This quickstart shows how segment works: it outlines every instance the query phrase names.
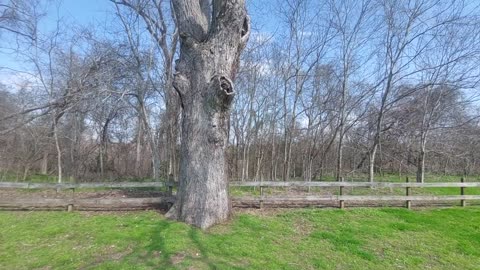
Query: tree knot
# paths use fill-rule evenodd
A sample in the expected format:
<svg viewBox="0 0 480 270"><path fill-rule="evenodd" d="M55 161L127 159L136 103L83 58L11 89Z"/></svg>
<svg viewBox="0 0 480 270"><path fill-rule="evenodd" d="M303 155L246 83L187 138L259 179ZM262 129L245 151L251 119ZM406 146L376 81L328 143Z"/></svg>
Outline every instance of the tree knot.
<svg viewBox="0 0 480 270"><path fill-rule="evenodd" d="M211 82L212 86L214 89L214 94L220 106L222 110L228 109L230 105L233 100L235 94L233 82L227 77L223 75L216 75L212 77Z"/></svg>

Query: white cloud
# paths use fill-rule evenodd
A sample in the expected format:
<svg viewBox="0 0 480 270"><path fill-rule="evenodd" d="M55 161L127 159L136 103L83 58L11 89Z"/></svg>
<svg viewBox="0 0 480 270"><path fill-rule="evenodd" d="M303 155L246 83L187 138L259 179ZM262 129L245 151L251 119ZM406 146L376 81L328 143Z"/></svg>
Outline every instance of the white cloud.
<svg viewBox="0 0 480 270"><path fill-rule="evenodd" d="M6 86L7 90L12 91L16 91L20 89L21 87L25 86L25 83L30 82L36 81L36 78L32 75L27 73L10 71L4 70L0 70L0 84L2 84Z"/></svg>

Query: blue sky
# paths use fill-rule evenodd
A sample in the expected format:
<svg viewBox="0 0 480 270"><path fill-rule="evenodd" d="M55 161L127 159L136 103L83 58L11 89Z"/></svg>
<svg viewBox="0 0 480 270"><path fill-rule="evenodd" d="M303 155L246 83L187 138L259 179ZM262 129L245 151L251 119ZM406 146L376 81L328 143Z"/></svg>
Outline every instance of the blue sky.
<svg viewBox="0 0 480 270"><path fill-rule="evenodd" d="M65 0L63 1L52 1L48 8L46 17L42 20L40 25L41 31L52 29L54 29L57 19L60 18L68 24L72 24L85 26L98 24L106 19L113 14L112 3L107 0ZM0 83L8 84L13 83L17 79L18 75L11 71L3 69L1 67L7 67L19 70L25 70L22 63L18 61L15 57L9 50L4 48L14 44L4 33L0 42L0 66Z"/></svg>
<svg viewBox="0 0 480 270"><path fill-rule="evenodd" d="M54 29L57 21L59 18L68 25L74 25L78 27L98 26L104 23L108 26L109 22L113 20L115 10L113 4L108 0L66 0L60 1L52 0L47 11L47 16L42 20L40 25L41 31L46 31ZM278 24L272 16L273 6L278 1L274 0L247 0L249 12L255 32L258 31L269 35L277 30ZM7 67L19 70L26 70L22 67L22 63L17 60L13 54L4 48L14 44L4 34L0 42L0 83L9 84L19 76L10 71L1 68L2 67Z"/></svg>
<svg viewBox="0 0 480 270"><path fill-rule="evenodd" d="M95 25L111 18L114 16L114 5L108 0L54 0L50 6L44 24L53 26L58 16L69 23L86 26L89 25ZM57 6L58 8L58 14L57 11Z"/></svg>
<svg viewBox="0 0 480 270"><path fill-rule="evenodd" d="M61 14L67 17L71 17L75 21L82 24L86 24L91 23L97 20L100 20L112 11L112 3L107 0L64 0L60 8Z"/></svg>

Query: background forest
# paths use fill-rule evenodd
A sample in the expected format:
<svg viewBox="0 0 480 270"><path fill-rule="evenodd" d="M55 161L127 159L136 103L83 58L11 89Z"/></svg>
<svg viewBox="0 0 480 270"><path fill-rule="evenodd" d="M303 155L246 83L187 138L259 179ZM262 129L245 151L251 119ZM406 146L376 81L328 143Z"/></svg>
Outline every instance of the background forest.
<svg viewBox="0 0 480 270"><path fill-rule="evenodd" d="M417 181L424 182L425 173L452 175L480 175L480 15L480 8L475 1L443 0L418 0L406 1L384 0L293 0L265 1L255 0L248 3L251 16L252 32L235 82L236 94L231 112L227 168L230 180L300 180L311 181L346 178L381 179L384 174L416 174ZM16 60L0 60L0 71L4 78L0 87L0 177L1 181L26 180L49 176L52 181L85 181L139 179L177 180L178 172L182 104L172 86L179 38L169 0L107 0L109 16L88 25L75 24L58 12L61 2L34 0L0 0L0 58Z"/></svg>

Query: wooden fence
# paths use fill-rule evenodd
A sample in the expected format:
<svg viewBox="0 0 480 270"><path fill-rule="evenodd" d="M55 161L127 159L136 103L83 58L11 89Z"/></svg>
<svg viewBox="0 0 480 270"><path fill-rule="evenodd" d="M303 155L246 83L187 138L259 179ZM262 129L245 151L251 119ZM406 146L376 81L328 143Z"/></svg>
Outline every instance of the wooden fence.
<svg viewBox="0 0 480 270"><path fill-rule="evenodd" d="M43 190L47 189L51 189L62 195L61 198L41 197L33 197L26 193L13 198L12 197L4 198L0 196L0 209L14 210L21 209L66 209L71 212L74 208L80 210L131 210L167 207L175 201L173 194L174 183L168 182L120 182L98 183L28 183L6 182L0 182L0 189L39 189ZM102 197L94 196L80 197L75 194L75 190L84 189L124 189L147 188L161 188L165 188L165 192L159 196L153 197L145 197L139 198L126 196L116 197ZM68 191L72 191L67 194Z"/></svg>
<svg viewBox="0 0 480 270"><path fill-rule="evenodd" d="M0 182L0 189L5 189L9 188L18 189L71 189L94 188L138 188L161 187L171 187L176 184L172 182L114 182L92 183L37 183L15 182Z"/></svg>
<svg viewBox="0 0 480 270"><path fill-rule="evenodd" d="M466 200L480 200L480 195L465 195L466 188L480 188L480 182L465 182L463 177L460 182L439 182L425 183L409 182L407 177L405 182L346 182L342 181L336 182L278 182L274 181L262 182L232 182L229 186L240 187L258 187L260 190L260 196L252 196L237 198L243 202L257 202L261 208L264 203L270 203L283 202L284 204L289 202L294 203L301 203L308 206L308 202L338 202L338 208L345 208L346 201L364 202L369 201L405 201L405 207L411 209L411 201L420 201L424 202L435 201L460 201L462 207L466 206ZM321 188L338 188L338 195L296 195L292 196L276 195L265 195L264 188L270 188L272 187L297 187L310 188L314 187ZM344 188L405 188L405 195L344 195ZM411 188L446 188L451 187L459 188L459 195L411 195Z"/></svg>
<svg viewBox="0 0 480 270"><path fill-rule="evenodd" d="M272 204L281 203L286 206L300 203L304 205L313 204L318 204L323 202L338 203L338 207L344 208L349 201L360 202L377 201L404 202L406 208L411 208L411 201L429 202L434 201L459 201L462 206L466 206L466 200L480 200L480 195L465 195L466 188L480 188L480 182L465 182L458 182L426 183L406 182L402 183L398 182L296 182L230 182L230 187L246 187L259 188L261 195L233 197L234 206L239 204L248 205L256 205L262 208L264 204ZM72 208L89 210L94 209L141 209L155 207L161 204L170 204L174 202L175 198L173 191L176 183L168 182L140 182L96 183L63 183L59 184L49 183L22 183L0 182L0 189L43 189L72 190L72 195L66 198L25 198L21 196L13 198L0 198L0 208L6 209L57 208L72 210ZM153 188L165 188L165 192L161 196L142 198L104 198L100 197L90 198L75 198L75 189L96 189L101 188L122 189ZM277 187L312 188L338 188L338 194L330 195L323 195L311 193L292 195L281 194L277 195L269 195L264 192L265 188L279 188ZM345 195L344 188L405 188L405 195ZM446 188L448 187L460 188L458 195L412 195L411 188Z"/></svg>

